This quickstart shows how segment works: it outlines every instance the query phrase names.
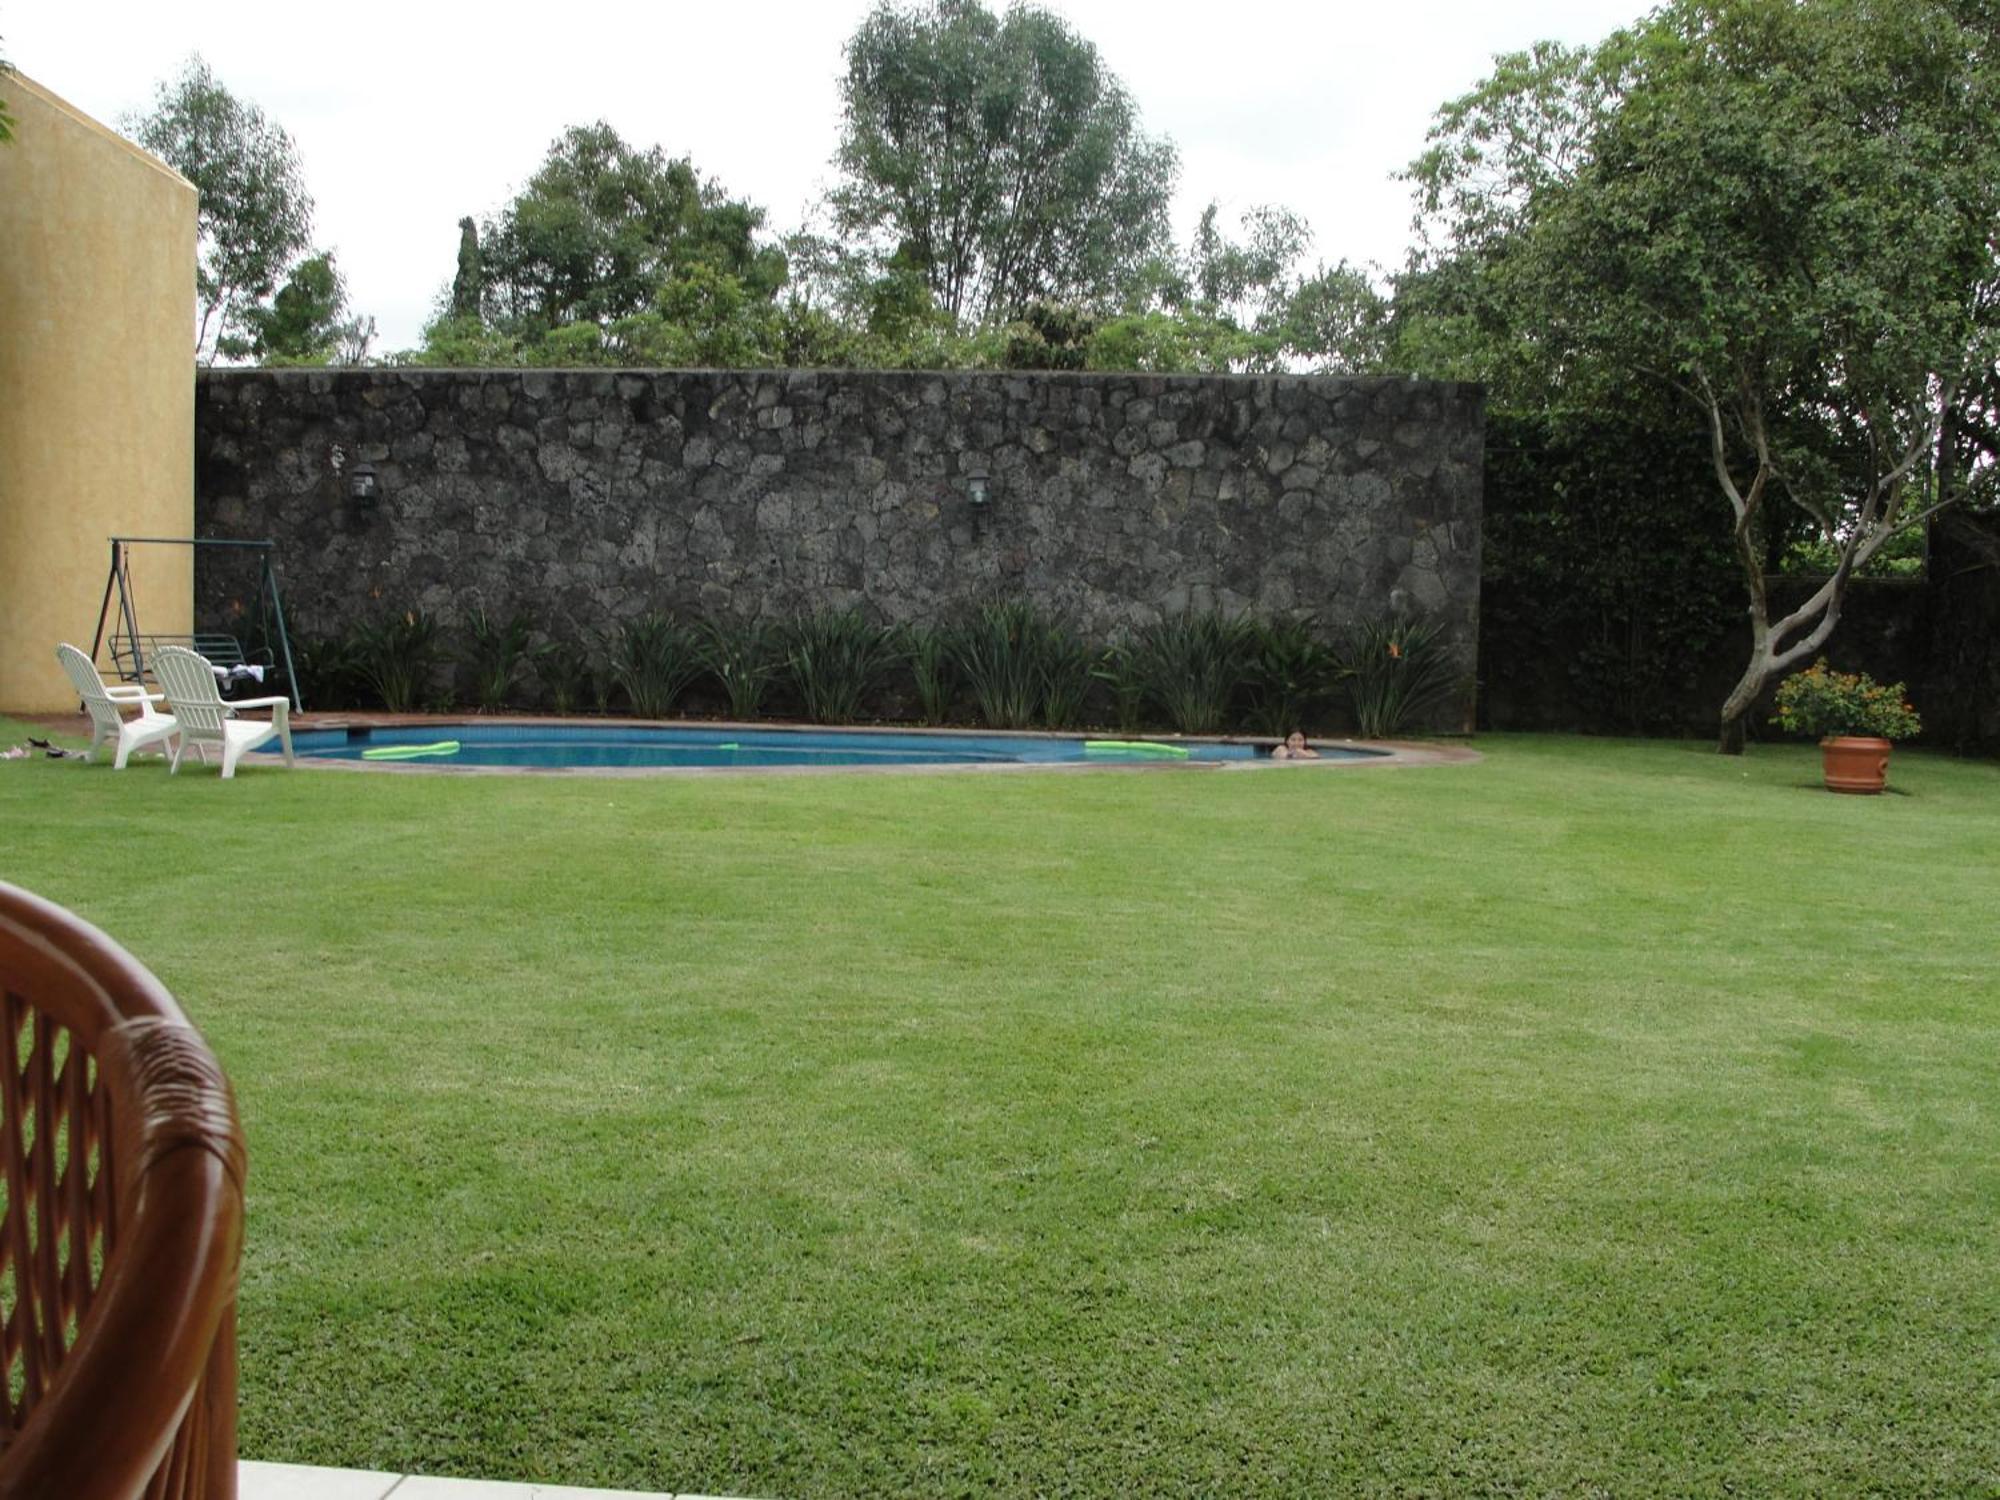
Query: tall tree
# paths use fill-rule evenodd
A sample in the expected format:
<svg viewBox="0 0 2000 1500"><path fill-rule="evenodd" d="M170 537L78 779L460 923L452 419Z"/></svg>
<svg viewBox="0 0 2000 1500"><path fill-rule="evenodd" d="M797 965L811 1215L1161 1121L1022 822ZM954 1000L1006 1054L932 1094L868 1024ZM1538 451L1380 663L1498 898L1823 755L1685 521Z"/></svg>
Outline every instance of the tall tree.
<svg viewBox="0 0 2000 1500"><path fill-rule="evenodd" d="M977 0L935 0L906 8L883 0L849 41L842 84L846 123L836 162L846 177L831 199L841 229L873 240L880 256L920 270L939 308L960 324L1007 319L1037 300L1106 308L1168 241L1167 213L1177 169L1173 146L1141 132L1135 107L1092 45L1050 12L1018 3L999 18Z"/></svg>
<svg viewBox="0 0 2000 1500"><path fill-rule="evenodd" d="M313 203L304 185L300 156L290 136L253 105L238 100L217 80L205 62L196 55L178 78L159 85L151 112L127 125L135 140L180 172L198 190L196 291L197 303L196 354L204 362L214 359L223 338L247 338L246 311L273 294L286 270L310 243Z"/></svg>
<svg viewBox="0 0 2000 1500"><path fill-rule="evenodd" d="M1924 521L1935 498L1939 427L1972 373L1991 366L1995 326L1985 299L2000 229L2000 142L1990 33L1960 20L1966 0L1677 0L1590 52L1543 51L1505 60L1493 81L1443 111L1431 150L1414 168L1439 255L1423 271L1464 284L1455 304L1469 319L1447 345L1476 359L1484 331L1497 368L1533 364L1545 391L1610 406L1648 388L1667 394L1708 437L1719 498L1730 507L1752 638L1750 661L1720 711L1720 748L1741 750L1745 717L1772 678L1818 651L1838 624L1851 577L1901 531ZM1786 506L1803 516L1834 552L1835 571L1800 607L1774 620L1765 588L1770 512Z"/></svg>
<svg viewBox="0 0 2000 1500"><path fill-rule="evenodd" d="M669 159L658 146L643 150L630 146L606 123L566 129L522 191L486 225L477 245L484 308L489 314L532 333L580 322L608 325L651 308L664 286L697 264L735 278L755 297L770 298L786 280L783 252L756 242L764 212L700 177L688 159Z"/></svg>
<svg viewBox="0 0 2000 1500"><path fill-rule="evenodd" d="M484 279L477 227L473 219L468 216L459 220L460 240L457 258L457 267L451 289L450 315L456 318L476 318L480 315L484 292Z"/></svg>

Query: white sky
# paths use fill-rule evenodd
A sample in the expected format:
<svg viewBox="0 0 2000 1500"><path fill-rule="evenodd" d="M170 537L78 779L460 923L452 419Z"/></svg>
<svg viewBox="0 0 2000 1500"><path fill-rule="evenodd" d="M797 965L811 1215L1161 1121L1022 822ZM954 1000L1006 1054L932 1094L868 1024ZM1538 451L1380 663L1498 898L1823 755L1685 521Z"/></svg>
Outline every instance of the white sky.
<svg viewBox="0 0 2000 1500"><path fill-rule="evenodd" d="M297 140L316 205L316 241L337 251L354 309L379 318L381 351L412 346L455 265L458 217L494 211L533 171L562 127L603 117L635 145L658 144L767 210L773 229L793 228L832 179L843 43L870 7L867 0L655 0L646 4L349 0L311 7L274 0L0 0L4 56L23 72L107 124L150 105L154 86L198 51L237 97L257 104ZM1434 109L1485 76L1491 56L1545 38L1594 42L1647 8L1643 0L1047 0L1094 44L1137 102L1146 131L1175 141L1183 163L1175 218L1183 235L1211 197L1233 212L1274 201L1307 217L1320 259L1398 264L1408 239L1409 191L1390 176L1419 152Z"/></svg>

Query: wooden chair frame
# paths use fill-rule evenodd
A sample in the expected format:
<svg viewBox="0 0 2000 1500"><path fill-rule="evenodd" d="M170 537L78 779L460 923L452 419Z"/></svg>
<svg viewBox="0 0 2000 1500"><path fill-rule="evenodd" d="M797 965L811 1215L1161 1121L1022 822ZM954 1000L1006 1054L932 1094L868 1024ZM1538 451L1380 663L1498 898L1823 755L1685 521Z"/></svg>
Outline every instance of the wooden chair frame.
<svg viewBox="0 0 2000 1500"><path fill-rule="evenodd" d="M236 1493L236 1291L243 1230L244 1143L229 1086L213 1055L160 982L102 932L41 898L0 882L0 1009L7 1055L0 1059L0 1164L6 1199L0 1218L0 1500L234 1500Z"/></svg>

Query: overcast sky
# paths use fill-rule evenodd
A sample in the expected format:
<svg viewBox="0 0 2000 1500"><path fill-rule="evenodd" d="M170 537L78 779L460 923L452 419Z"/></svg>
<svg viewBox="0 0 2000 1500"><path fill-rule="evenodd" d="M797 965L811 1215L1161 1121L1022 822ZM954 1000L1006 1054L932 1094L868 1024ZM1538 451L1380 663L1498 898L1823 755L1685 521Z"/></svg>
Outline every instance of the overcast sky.
<svg viewBox="0 0 2000 1500"><path fill-rule="evenodd" d="M379 318L381 350L411 347L454 268L459 217L491 213L531 174L562 127L603 117L633 144L658 144L767 210L774 230L795 227L830 182L843 43L869 8L868 0L608 4L357 0L305 7L274 0L0 0L0 37L14 66L106 123L149 106L155 84L199 52L236 96L259 105L297 140L316 205L316 241L337 251L355 309ZM1633 0L1049 0L1099 51L1136 100L1147 132L1174 140L1182 161L1176 220L1183 233L1211 198L1230 212L1279 202L1309 219L1320 259L1397 264L1408 240L1409 193L1392 175L1419 152L1434 108L1485 76L1491 56L1545 38L1592 43L1646 8Z"/></svg>

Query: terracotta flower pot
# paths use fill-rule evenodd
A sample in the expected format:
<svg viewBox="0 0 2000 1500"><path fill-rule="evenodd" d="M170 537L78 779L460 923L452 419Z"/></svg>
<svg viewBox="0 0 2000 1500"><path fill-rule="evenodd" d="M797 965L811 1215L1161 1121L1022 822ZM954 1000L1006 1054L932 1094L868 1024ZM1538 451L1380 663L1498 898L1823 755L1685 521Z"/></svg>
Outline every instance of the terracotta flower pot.
<svg viewBox="0 0 2000 1500"><path fill-rule="evenodd" d="M1878 794L1885 788L1887 767L1892 746L1888 739L1857 736L1830 736L1821 741L1824 783L1829 791L1853 794Z"/></svg>

